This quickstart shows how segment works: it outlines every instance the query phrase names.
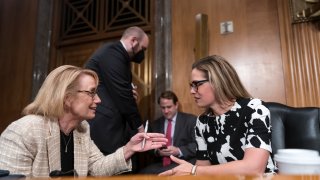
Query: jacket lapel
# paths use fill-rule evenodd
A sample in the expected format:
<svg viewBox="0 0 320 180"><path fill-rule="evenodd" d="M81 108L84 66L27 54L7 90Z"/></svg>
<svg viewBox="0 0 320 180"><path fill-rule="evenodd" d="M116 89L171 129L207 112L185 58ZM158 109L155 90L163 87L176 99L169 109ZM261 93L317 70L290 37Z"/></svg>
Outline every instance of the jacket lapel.
<svg viewBox="0 0 320 180"><path fill-rule="evenodd" d="M78 174L78 175L82 176L86 176L87 174L88 169L87 164L88 166L88 160L85 158L89 155L85 154L88 152L85 149L85 144L83 134L76 130L74 132L74 167Z"/></svg>
<svg viewBox="0 0 320 180"><path fill-rule="evenodd" d="M182 124L182 120L179 118L181 118L179 113L177 112L176 120L175 125L174 133L173 142L174 144L172 145L177 146L176 142L178 142L178 140L180 132L180 128L184 127Z"/></svg>
<svg viewBox="0 0 320 180"><path fill-rule="evenodd" d="M60 133L59 126L57 122L57 120L49 120L49 124L50 128L49 133L49 138L48 136L46 140L47 146L48 155L49 163L49 171L51 172L55 170L61 170L61 166L60 157L61 157L60 150Z"/></svg>
<svg viewBox="0 0 320 180"><path fill-rule="evenodd" d="M164 128L165 124L165 118L163 117L162 116L159 122L158 121L159 125L159 129L157 131L161 133L165 134L165 126Z"/></svg>

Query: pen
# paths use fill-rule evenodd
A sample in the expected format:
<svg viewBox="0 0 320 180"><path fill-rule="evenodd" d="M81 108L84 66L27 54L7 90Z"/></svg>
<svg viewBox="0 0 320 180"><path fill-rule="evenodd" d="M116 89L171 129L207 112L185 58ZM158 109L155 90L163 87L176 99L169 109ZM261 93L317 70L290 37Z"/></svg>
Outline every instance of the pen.
<svg viewBox="0 0 320 180"><path fill-rule="evenodd" d="M141 148L144 149L146 141L146 140L145 136L144 139L143 139ZM146 134L148 130L148 119L146 122L145 129L144 133Z"/></svg>

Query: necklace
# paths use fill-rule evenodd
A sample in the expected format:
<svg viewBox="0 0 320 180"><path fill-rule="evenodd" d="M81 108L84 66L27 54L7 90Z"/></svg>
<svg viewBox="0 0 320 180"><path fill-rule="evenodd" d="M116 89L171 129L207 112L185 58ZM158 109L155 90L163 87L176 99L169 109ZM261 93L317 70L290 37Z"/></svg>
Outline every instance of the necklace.
<svg viewBox="0 0 320 180"><path fill-rule="evenodd" d="M65 136L67 136L63 134L62 136L64 141L65 147L65 153L69 152L68 151L68 145L71 139L72 135L69 134L68 138L69 136L68 141L66 141Z"/></svg>

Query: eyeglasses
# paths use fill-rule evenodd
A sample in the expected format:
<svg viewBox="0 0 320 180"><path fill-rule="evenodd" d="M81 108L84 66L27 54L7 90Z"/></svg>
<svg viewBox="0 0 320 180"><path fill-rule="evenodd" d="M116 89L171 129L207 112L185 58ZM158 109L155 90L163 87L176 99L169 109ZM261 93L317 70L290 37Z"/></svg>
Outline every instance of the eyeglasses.
<svg viewBox="0 0 320 180"><path fill-rule="evenodd" d="M205 83L206 82L210 81L206 79L206 80L192 81L190 84L190 88L194 90L196 93L198 91L198 87Z"/></svg>
<svg viewBox="0 0 320 180"><path fill-rule="evenodd" d="M91 97L92 98L94 98L97 93L97 90L90 91L86 90L79 90L76 92L85 93Z"/></svg>

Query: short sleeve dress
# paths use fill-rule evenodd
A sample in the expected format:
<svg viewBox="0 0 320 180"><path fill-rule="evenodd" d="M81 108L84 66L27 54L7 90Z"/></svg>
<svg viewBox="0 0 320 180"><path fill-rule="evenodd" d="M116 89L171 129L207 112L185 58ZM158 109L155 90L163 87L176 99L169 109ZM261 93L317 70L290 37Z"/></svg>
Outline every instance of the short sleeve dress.
<svg viewBox="0 0 320 180"><path fill-rule="evenodd" d="M260 99L238 99L230 110L224 114L217 116L210 114L203 114L198 117L195 132L197 144L197 149L196 156L198 160L209 160L213 165L220 164L243 159L245 148L262 148L272 153L271 144L271 129L270 112L269 110ZM266 168L265 173L274 173L276 168L270 154Z"/></svg>

